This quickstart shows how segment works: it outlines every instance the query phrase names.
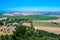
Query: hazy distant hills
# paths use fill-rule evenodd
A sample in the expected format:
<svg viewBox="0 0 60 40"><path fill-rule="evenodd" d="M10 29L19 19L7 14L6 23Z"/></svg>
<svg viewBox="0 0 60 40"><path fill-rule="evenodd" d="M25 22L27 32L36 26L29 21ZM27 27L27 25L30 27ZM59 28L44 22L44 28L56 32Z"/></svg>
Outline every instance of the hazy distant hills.
<svg viewBox="0 0 60 40"><path fill-rule="evenodd" d="M1 11L0 14L6 14L4 13L15 14L13 13L19 14L23 14L21 13L28 14L39 15L60 15L60 12L37 12L39 11L35 12L28 12L16 11L18 12L15 11L11 12L13 11L8 12L10 11Z"/></svg>

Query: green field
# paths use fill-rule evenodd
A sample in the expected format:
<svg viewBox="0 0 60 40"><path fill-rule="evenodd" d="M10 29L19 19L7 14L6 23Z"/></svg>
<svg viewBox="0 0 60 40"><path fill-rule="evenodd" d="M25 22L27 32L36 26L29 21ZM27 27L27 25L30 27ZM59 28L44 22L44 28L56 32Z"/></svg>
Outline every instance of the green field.
<svg viewBox="0 0 60 40"><path fill-rule="evenodd" d="M9 18L10 19L15 19L13 20L18 19L30 19L34 21L34 20L38 20L36 21L41 20L54 20L59 18L52 16L39 15L32 15L26 16L22 15L18 16L6 16L0 15L0 18L5 17ZM46 27L50 26L57 27L57 26L60 27L60 25L58 23L57 25L55 24L44 22L34 22L33 24L36 26L46 26Z"/></svg>
<svg viewBox="0 0 60 40"><path fill-rule="evenodd" d="M17 19L15 18L20 19L26 19L37 20L50 20L59 19L57 17L51 16L46 16L40 15L42 16L38 15L35 15L23 16L24 15L20 16L22 15L18 16L4 16L0 15L0 19L2 17L6 17L12 19Z"/></svg>
<svg viewBox="0 0 60 40"><path fill-rule="evenodd" d="M33 22L34 26L38 26L47 27L60 27L60 23L54 24L55 23L45 22L34 22L34 24Z"/></svg>

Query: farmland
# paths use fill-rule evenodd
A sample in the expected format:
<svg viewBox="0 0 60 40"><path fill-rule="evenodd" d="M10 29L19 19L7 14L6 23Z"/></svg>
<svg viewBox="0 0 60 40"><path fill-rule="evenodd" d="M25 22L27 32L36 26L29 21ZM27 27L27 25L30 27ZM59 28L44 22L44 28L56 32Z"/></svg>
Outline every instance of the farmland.
<svg viewBox="0 0 60 40"><path fill-rule="evenodd" d="M55 17L55 16L47 16L47 15L27 15L27 16L26 15L19 15L17 16L17 15L14 15L14 16L6 16L6 15L0 15L0 19L2 19L2 20L0 20L0 35L3 35L3 37L1 36L1 38L5 39L4 37L6 37L4 35L7 35L9 37L10 36L10 39L12 38L12 39L14 39L14 40L17 39L17 40L20 39L20 38L23 39L24 38L24 40L27 39L27 40L33 40L34 37L34 40L37 40L38 39L38 40L42 40L42 39L44 40L47 39L48 40L49 37L49 40L52 39L52 40L58 40L60 38L60 35L59 34L60 34L60 31L59 30L60 30L60 16L59 17ZM10 36L10 35L12 35ZM13 36L11 37L11 36ZM22 37L24 37L22 38ZM53 38L55 38L53 39ZM17 35L18 35L18 36ZM15 37L15 38L14 38ZM19 38L18 38L19 37ZM7 40L7 39L6 39ZM9 40L9 39L8 40Z"/></svg>
<svg viewBox="0 0 60 40"><path fill-rule="evenodd" d="M33 23L35 29L48 31L51 32L58 34L60 34L60 30L59 32L60 28L60 16L56 16L56 15L54 16L58 17L58 19L52 20L34 20ZM53 16L53 15L52 14L52 16Z"/></svg>
<svg viewBox="0 0 60 40"><path fill-rule="evenodd" d="M49 27L60 27L60 23L55 24L50 22L34 22L34 26L38 26Z"/></svg>
<svg viewBox="0 0 60 40"><path fill-rule="evenodd" d="M53 16L49 16L39 15L32 15L26 16L22 15L18 16L8 16L0 15L0 19L2 17L6 17L12 19L26 19L37 20L54 20L59 18Z"/></svg>

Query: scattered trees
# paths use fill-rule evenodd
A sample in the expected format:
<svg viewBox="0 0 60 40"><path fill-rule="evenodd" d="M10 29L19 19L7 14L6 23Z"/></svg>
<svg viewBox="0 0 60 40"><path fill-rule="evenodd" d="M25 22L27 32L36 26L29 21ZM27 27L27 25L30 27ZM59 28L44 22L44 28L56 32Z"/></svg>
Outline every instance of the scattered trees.
<svg viewBox="0 0 60 40"><path fill-rule="evenodd" d="M50 22L57 25L59 23L54 22Z"/></svg>
<svg viewBox="0 0 60 40"><path fill-rule="evenodd" d="M60 34L58 35L59 34L50 33L46 31L42 30L35 30L33 26L32 20L28 20L31 24L31 27L20 25L14 25L16 26L16 30L14 31L12 36L10 35L0 35L0 40L58 40L59 39L60 40L59 37L60 39ZM24 20L24 23L26 21L27 22L27 19L17 19L9 21L9 19L5 22L6 26L8 23L19 22L23 20ZM0 23L1 27L4 23L3 22L5 21L0 21ZM56 24L58 23L51 22L51 23Z"/></svg>
<svg viewBox="0 0 60 40"><path fill-rule="evenodd" d="M46 31L42 30L32 30L34 29L26 26L23 26L19 25L21 26L16 26L16 30L13 35L13 40L58 40L58 39L60 36L58 34L50 33Z"/></svg>

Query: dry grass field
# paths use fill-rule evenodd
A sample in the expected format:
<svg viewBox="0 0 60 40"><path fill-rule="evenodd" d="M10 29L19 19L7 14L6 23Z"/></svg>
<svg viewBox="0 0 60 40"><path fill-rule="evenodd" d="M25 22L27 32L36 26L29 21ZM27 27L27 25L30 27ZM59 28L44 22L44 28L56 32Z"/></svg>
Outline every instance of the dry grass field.
<svg viewBox="0 0 60 40"><path fill-rule="evenodd" d="M34 26L35 29L39 30L43 30L54 33L59 34L60 34L60 28L58 27L46 27L38 26Z"/></svg>
<svg viewBox="0 0 60 40"><path fill-rule="evenodd" d="M40 30L44 30L50 32L57 33L55 34L60 34L60 21L60 16L58 16L54 15L59 18L59 19L53 20L34 20L33 23L35 29ZM56 22L58 24L50 23L52 22Z"/></svg>

